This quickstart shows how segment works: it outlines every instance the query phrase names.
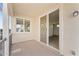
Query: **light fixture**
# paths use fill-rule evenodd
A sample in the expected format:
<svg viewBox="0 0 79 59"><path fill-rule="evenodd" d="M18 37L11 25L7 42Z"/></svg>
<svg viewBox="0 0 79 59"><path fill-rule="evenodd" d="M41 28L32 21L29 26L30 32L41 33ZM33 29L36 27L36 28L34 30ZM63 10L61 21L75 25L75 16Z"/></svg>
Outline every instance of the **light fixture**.
<svg viewBox="0 0 79 59"><path fill-rule="evenodd" d="M59 25L56 26L59 27Z"/></svg>
<svg viewBox="0 0 79 59"><path fill-rule="evenodd" d="M74 18L75 17L79 15L79 11L74 11L73 14Z"/></svg>

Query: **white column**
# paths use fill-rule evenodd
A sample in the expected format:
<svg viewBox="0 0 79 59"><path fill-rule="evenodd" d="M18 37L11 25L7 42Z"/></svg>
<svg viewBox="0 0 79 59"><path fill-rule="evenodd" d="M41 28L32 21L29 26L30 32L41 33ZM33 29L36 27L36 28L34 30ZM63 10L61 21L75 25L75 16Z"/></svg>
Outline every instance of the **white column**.
<svg viewBox="0 0 79 59"><path fill-rule="evenodd" d="M9 27L8 14L8 8L7 3L4 3L3 6L3 39L6 38L7 39L4 43L4 56L8 56L9 54Z"/></svg>

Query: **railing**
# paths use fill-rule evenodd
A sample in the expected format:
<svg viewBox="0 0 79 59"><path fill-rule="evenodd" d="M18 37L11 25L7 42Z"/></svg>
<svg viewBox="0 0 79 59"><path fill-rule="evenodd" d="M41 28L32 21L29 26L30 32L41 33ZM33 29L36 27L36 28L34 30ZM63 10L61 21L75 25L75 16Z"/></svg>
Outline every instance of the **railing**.
<svg viewBox="0 0 79 59"><path fill-rule="evenodd" d="M2 39L4 40L0 40L0 43L4 42L5 40L6 42L6 38Z"/></svg>
<svg viewBox="0 0 79 59"><path fill-rule="evenodd" d="M11 46L12 46L12 34L11 33L9 34L9 55L11 55ZM4 50L2 49L2 43L5 42L7 40L5 37L4 39L0 40L0 43L1 45L0 46L1 49L0 50ZM1 53L1 52L0 52ZM2 54L1 54L2 55Z"/></svg>

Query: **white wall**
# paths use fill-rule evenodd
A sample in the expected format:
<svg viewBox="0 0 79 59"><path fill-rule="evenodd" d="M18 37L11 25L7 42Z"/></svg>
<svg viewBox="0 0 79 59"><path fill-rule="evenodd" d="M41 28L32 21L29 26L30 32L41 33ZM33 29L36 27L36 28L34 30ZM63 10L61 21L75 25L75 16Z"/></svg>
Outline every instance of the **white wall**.
<svg viewBox="0 0 79 59"><path fill-rule="evenodd" d="M8 5L8 9L9 13L8 11L9 16L13 16L14 15L13 12L13 7L11 3L6 4Z"/></svg>
<svg viewBox="0 0 79 59"><path fill-rule="evenodd" d="M34 24L33 29L33 39L40 41L40 24L39 17L36 17L35 19L34 17L33 26Z"/></svg>
<svg viewBox="0 0 79 59"><path fill-rule="evenodd" d="M72 55L71 52L73 49L76 53L76 55L79 55L79 16L75 17L73 17L73 12L77 10L79 10L79 4L64 4L63 7L63 15L64 27L64 31L63 44L63 49L64 47L63 51L65 55Z"/></svg>

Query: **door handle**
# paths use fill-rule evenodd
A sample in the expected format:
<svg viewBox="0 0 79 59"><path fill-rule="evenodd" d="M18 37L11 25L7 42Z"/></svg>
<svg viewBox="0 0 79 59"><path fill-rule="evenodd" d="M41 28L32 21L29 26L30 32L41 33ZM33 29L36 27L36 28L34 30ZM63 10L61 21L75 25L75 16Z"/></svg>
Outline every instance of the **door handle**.
<svg viewBox="0 0 79 59"><path fill-rule="evenodd" d="M4 39L0 40L0 44L1 43L7 40L5 37Z"/></svg>

